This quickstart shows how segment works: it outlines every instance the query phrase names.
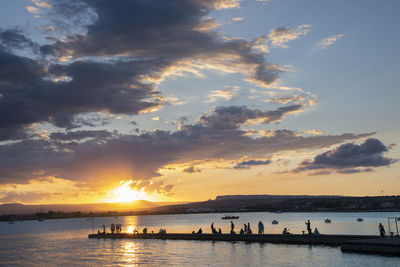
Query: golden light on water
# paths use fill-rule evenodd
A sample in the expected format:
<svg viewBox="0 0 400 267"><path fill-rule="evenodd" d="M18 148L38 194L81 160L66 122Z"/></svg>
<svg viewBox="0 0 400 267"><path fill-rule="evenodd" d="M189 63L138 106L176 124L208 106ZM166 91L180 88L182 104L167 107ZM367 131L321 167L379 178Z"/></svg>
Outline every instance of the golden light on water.
<svg viewBox="0 0 400 267"><path fill-rule="evenodd" d="M147 198L146 194L143 187L141 191L132 190L131 185L134 181L130 180L126 182L125 181L121 181L121 185L118 187L110 191L108 195L108 202L116 203L127 202L131 202L144 199Z"/></svg>

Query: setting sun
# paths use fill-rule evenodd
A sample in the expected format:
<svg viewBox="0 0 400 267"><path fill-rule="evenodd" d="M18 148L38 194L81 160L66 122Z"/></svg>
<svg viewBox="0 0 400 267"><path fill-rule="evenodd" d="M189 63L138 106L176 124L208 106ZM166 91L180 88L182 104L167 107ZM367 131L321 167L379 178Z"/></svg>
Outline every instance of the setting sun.
<svg viewBox="0 0 400 267"><path fill-rule="evenodd" d="M144 199L146 194L143 191L143 187L141 191L132 190L131 185L134 181L130 180L126 182L125 181L121 181L121 185L118 187L109 192L108 201L109 202L132 202L138 200Z"/></svg>

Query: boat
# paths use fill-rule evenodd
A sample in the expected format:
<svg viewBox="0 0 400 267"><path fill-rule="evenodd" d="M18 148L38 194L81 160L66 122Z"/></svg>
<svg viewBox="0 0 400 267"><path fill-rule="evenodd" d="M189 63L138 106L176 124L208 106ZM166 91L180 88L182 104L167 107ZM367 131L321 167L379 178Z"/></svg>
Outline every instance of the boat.
<svg viewBox="0 0 400 267"><path fill-rule="evenodd" d="M363 222L363 218L359 217L357 220L357 222Z"/></svg>
<svg viewBox="0 0 400 267"><path fill-rule="evenodd" d="M229 219L239 219L239 216L225 216L220 219L226 220Z"/></svg>
<svg viewBox="0 0 400 267"><path fill-rule="evenodd" d="M325 219L325 221L323 222L327 223L331 223L331 220L329 219Z"/></svg>
<svg viewBox="0 0 400 267"><path fill-rule="evenodd" d="M276 220L273 220L272 223L273 224L277 224L280 223Z"/></svg>

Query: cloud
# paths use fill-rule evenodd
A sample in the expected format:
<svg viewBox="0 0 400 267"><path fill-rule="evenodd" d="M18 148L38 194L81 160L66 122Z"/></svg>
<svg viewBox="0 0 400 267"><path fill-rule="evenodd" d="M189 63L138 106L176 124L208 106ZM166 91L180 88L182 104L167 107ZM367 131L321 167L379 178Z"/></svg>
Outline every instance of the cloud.
<svg viewBox="0 0 400 267"><path fill-rule="evenodd" d="M26 6L26 8L25 8L27 12L35 14L39 14L40 13L39 9L33 6Z"/></svg>
<svg viewBox="0 0 400 267"><path fill-rule="evenodd" d="M389 150L380 140L373 138L369 138L363 143L359 145L352 143L344 144L334 149L315 156L313 160L305 160L299 164L300 165L291 172L296 173L308 171L318 170L317 175L321 172L328 173L334 172L347 174L361 172L369 172L378 167L388 166L396 162L397 160L385 157L382 155Z"/></svg>
<svg viewBox="0 0 400 267"><path fill-rule="evenodd" d="M269 165L272 161L270 160L247 160L249 161L244 161L237 163L234 167L234 169L249 169L253 166L265 165Z"/></svg>
<svg viewBox="0 0 400 267"><path fill-rule="evenodd" d="M281 119L283 115L299 107L289 107L268 111L255 110L245 107L236 107L218 108L212 113L203 115L196 124L182 124L179 131L173 132L157 130L140 134L123 134L116 132L108 133L104 131L80 131L54 134L50 134L48 139L30 139L0 145L0 183L4 184L11 183L17 184L26 183L31 179L39 177L50 176L71 180L85 182L97 185L100 181L105 183L109 179L115 179L116 175L127 177L134 177L144 180L161 175L157 171L164 166L171 164L189 164L196 160L210 160L214 159L237 160L244 156L264 158L278 152L283 151L303 149L318 149L346 141L365 137L371 134L355 135L351 134L302 137L289 130L272 131L268 136L252 138L239 128L250 119L259 118L268 123Z"/></svg>
<svg viewBox="0 0 400 267"><path fill-rule="evenodd" d="M221 99L228 101L238 96L238 89L239 88L235 87L231 89L215 90L211 91L211 92L209 95L209 100L205 102L209 103L213 103Z"/></svg>
<svg viewBox="0 0 400 267"><path fill-rule="evenodd" d="M196 166L192 166L187 168L186 168L182 171L185 173L201 173L201 169L197 168L194 167Z"/></svg>
<svg viewBox="0 0 400 267"><path fill-rule="evenodd" d="M96 112L105 114L134 115L158 110L167 105L174 105L183 103L162 96L157 87L166 77L188 73L200 74L204 68L229 73L243 73L247 80L262 86L266 86L276 80L282 70L279 65L267 63L264 53L255 52L252 43L240 38L230 38L203 26L205 22L209 24L213 22L208 16L215 9L239 7L239 1L229 0L210 1L206 0L168 1L72 1L51 1L51 8L40 10L46 18L56 25L52 26L55 42L40 46L41 55L35 54L28 57L26 53L14 53L13 48L40 48L19 30L11 29L0 31L0 126L0 140L17 140L27 137L33 124L49 123L60 128L71 129L81 126L91 126L81 116ZM33 1L36 5L47 7L44 1ZM39 12L37 8L29 7L30 12ZM70 25L72 29L57 32ZM64 36L59 39L57 34Z"/></svg>
<svg viewBox="0 0 400 267"><path fill-rule="evenodd" d="M285 26L282 26L272 30L270 32L268 35L269 40L271 43L273 47L289 48L288 47L286 43L292 40L298 39L300 36L305 35L310 31L311 25L304 24L299 26L295 29L291 29Z"/></svg>
<svg viewBox="0 0 400 267"><path fill-rule="evenodd" d="M130 185L131 189L136 191L139 192L144 192L148 194L152 194L154 193L167 196L172 196L173 194L171 191L173 187L173 185L169 184L164 184L164 182L160 181L154 181L139 179L133 179Z"/></svg>
<svg viewBox="0 0 400 267"><path fill-rule="evenodd" d="M344 34L336 34L323 39L317 43L314 50L321 50L325 49L344 37Z"/></svg>
<svg viewBox="0 0 400 267"><path fill-rule="evenodd" d="M241 17L235 17L231 19L233 22L239 22L245 20Z"/></svg>

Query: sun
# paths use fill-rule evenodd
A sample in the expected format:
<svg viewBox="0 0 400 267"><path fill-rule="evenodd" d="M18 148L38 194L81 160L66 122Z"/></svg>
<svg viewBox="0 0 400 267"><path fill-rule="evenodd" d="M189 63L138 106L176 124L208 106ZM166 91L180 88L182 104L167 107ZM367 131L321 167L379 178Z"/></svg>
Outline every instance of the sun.
<svg viewBox="0 0 400 267"><path fill-rule="evenodd" d="M109 192L109 198L108 196L109 202L115 203L118 202L118 203L125 202L132 202L138 200L144 199L146 194L142 191L140 191L132 190L131 185L133 182L132 180L126 181L128 182L121 181L121 185L118 187L114 189Z"/></svg>

